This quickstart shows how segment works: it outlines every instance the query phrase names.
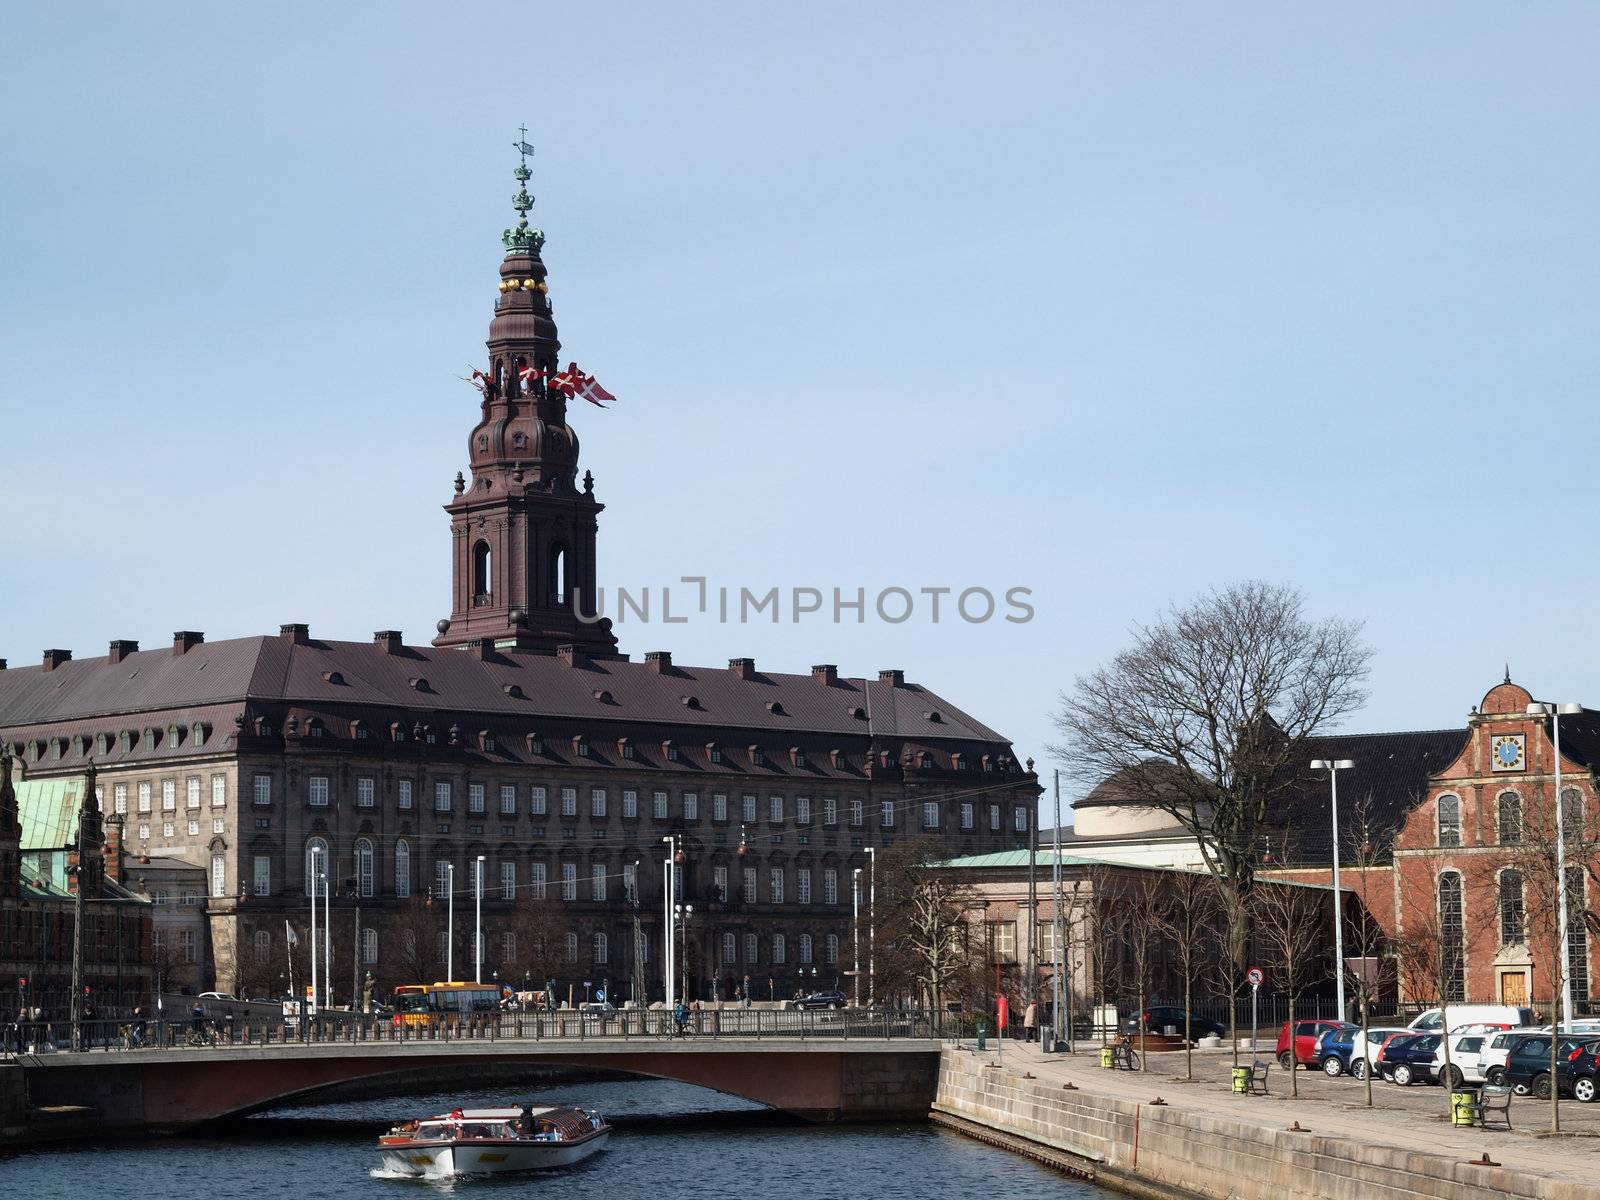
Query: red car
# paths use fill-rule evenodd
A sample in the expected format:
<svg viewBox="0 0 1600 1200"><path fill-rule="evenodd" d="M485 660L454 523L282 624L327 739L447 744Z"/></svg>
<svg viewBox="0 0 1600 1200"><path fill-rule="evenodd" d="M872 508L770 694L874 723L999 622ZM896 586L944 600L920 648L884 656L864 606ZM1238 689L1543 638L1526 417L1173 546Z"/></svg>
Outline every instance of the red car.
<svg viewBox="0 0 1600 1200"><path fill-rule="evenodd" d="M1290 1049L1290 1025L1287 1021L1279 1031L1275 1051L1276 1058L1282 1069L1291 1070L1296 1064L1314 1068L1319 1062L1316 1051L1318 1037L1326 1031L1339 1029L1346 1023L1335 1020L1318 1020L1294 1021L1293 1054Z"/></svg>

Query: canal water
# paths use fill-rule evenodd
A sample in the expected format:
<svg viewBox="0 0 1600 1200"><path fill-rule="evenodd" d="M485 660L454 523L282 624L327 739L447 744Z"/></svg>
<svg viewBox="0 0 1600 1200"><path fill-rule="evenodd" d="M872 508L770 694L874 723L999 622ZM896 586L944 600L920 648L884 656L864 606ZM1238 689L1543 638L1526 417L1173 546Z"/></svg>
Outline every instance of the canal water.
<svg viewBox="0 0 1600 1200"><path fill-rule="evenodd" d="M303 1200L368 1198L426 1200L446 1192L466 1200L545 1200L692 1200L699 1197L741 1200L985 1200L1103 1200L1111 1194L1014 1155L928 1125L820 1126L782 1124L736 1099L669 1081L631 1080L569 1084L513 1094L503 1091L407 1097L285 1110L235 1123L211 1135L51 1146L0 1158L0 1196L29 1200ZM617 1131L602 1154L571 1170L529 1176L428 1182L385 1177L377 1168L374 1137L390 1121L465 1107L509 1104L536 1097L538 1102L582 1104L615 1119Z"/></svg>

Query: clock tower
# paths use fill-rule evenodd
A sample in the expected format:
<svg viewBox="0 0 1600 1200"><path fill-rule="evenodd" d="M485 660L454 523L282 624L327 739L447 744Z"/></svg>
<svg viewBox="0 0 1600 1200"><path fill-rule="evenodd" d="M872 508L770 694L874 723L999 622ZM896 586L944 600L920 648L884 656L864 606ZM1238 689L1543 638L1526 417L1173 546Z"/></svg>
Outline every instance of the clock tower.
<svg viewBox="0 0 1600 1200"><path fill-rule="evenodd" d="M591 619L597 608L595 547L598 515L604 507L595 497L592 477L586 470L580 487L577 475L580 442L567 421L567 397L548 383L558 373L559 344L541 252L546 236L528 223L531 145L519 140L518 190L513 199L519 222L501 235L505 250L488 338L489 364L478 383L481 393L481 416L468 437L469 473L456 475L454 497L445 507L450 516L453 587L451 617L440 622L435 647L465 646L491 639L496 648L554 653L559 646L574 645L594 657L616 657L616 642L609 618Z"/></svg>

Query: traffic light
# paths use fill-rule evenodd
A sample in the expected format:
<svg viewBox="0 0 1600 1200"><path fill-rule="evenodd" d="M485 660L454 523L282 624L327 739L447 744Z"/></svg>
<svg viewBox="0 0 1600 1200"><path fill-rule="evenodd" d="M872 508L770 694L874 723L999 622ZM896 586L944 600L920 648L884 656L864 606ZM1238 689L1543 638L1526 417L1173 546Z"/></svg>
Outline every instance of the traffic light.
<svg viewBox="0 0 1600 1200"><path fill-rule="evenodd" d="M19 976L17 985L19 992L25 992L27 988L28 984L27 978L24 976Z"/></svg>

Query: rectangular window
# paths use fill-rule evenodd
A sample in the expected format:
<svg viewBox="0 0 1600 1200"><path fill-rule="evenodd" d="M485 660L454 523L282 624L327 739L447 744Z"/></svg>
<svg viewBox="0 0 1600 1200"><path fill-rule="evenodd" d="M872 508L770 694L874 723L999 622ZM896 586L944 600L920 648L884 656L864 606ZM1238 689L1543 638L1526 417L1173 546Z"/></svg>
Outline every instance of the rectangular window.
<svg viewBox="0 0 1600 1200"><path fill-rule="evenodd" d="M797 824L803 826L811 824L811 802L809 797L800 796L796 800L796 814L795 819Z"/></svg>
<svg viewBox="0 0 1600 1200"><path fill-rule="evenodd" d="M781 904L784 900L784 873L782 868L771 868L769 875L769 899L772 904Z"/></svg>
<svg viewBox="0 0 1600 1200"><path fill-rule="evenodd" d="M452 790L450 781L437 781L435 785L435 812L449 813L452 808Z"/></svg>
<svg viewBox="0 0 1600 1200"><path fill-rule="evenodd" d="M272 894L271 871L272 857L265 855L256 855L253 860L253 894L257 897L268 897Z"/></svg>
<svg viewBox="0 0 1600 1200"><path fill-rule="evenodd" d="M212 826L214 834L224 834L226 825L225 818L221 817L214 817Z"/></svg>
<svg viewBox="0 0 1600 1200"><path fill-rule="evenodd" d="M823 825L828 827L837 826L837 800L832 797L825 797L822 802Z"/></svg>
<svg viewBox="0 0 1600 1200"><path fill-rule="evenodd" d="M693 792L685 792L682 797L683 811L683 817L685 821L696 821L698 817L698 794Z"/></svg>
<svg viewBox="0 0 1600 1200"><path fill-rule="evenodd" d="M803 965L811 963L813 950L812 941L812 935L803 933L799 937L799 962Z"/></svg>
<svg viewBox="0 0 1600 1200"><path fill-rule="evenodd" d="M1000 807L997 805L989 805L989 827L991 832L998 832L1001 827L1001 822Z"/></svg>
<svg viewBox="0 0 1600 1200"><path fill-rule="evenodd" d="M796 876L796 903L808 906L811 902L811 869L797 869Z"/></svg>
<svg viewBox="0 0 1600 1200"><path fill-rule="evenodd" d="M162 801L162 811L167 812L175 811L177 806L176 801L176 784L174 780L163 780L161 785Z"/></svg>
<svg viewBox="0 0 1600 1200"><path fill-rule="evenodd" d="M712 820L719 822L726 821L728 817L728 810L727 795L723 793L713 793L712 800Z"/></svg>
<svg viewBox="0 0 1600 1200"><path fill-rule="evenodd" d="M786 939L784 934L778 933L772 935L772 963L777 965L786 964Z"/></svg>
<svg viewBox="0 0 1600 1200"><path fill-rule="evenodd" d="M752 966L759 963L759 936L754 933L745 933L745 963Z"/></svg>
<svg viewBox="0 0 1600 1200"><path fill-rule="evenodd" d="M213 854L211 858L211 896L219 898L227 895L226 884L226 856L221 854Z"/></svg>
<svg viewBox="0 0 1600 1200"><path fill-rule="evenodd" d="M410 896L410 848L408 843L402 841L396 844L394 855L394 892L397 898L406 898Z"/></svg>
<svg viewBox="0 0 1600 1200"><path fill-rule="evenodd" d="M199 822L196 820L189 820L187 823L187 834L192 837L198 835L199 831Z"/></svg>
<svg viewBox="0 0 1600 1200"><path fill-rule="evenodd" d="M502 816L514 816L517 811L517 795L515 785L505 784L499 787L499 811Z"/></svg>
<svg viewBox="0 0 1600 1200"><path fill-rule="evenodd" d="M838 903L838 871L833 868L825 868L823 875L823 902L828 905L834 905Z"/></svg>
<svg viewBox="0 0 1600 1200"><path fill-rule="evenodd" d="M562 787L560 791L560 815L564 817L575 817L577 808L577 789L573 787Z"/></svg>
<svg viewBox="0 0 1600 1200"><path fill-rule="evenodd" d="M939 828L939 806L937 802L924 802L923 807L923 828L932 830Z"/></svg>
<svg viewBox="0 0 1600 1200"><path fill-rule="evenodd" d="M607 866L602 863L594 863L591 868L591 899L595 901L605 901L607 897Z"/></svg>
<svg viewBox="0 0 1600 1200"><path fill-rule="evenodd" d="M325 776L309 776L308 781L308 803L312 806L327 806L329 802L329 779Z"/></svg>
<svg viewBox="0 0 1600 1200"><path fill-rule="evenodd" d="M779 795L769 796L769 821L773 824L782 824L784 817L784 810L783 797Z"/></svg>
<svg viewBox="0 0 1600 1200"><path fill-rule="evenodd" d="M1026 808L1019 807L1014 810L1014 831L1024 833L1028 831L1028 814Z"/></svg>
<svg viewBox="0 0 1600 1200"><path fill-rule="evenodd" d="M566 901L575 901L577 897L577 867L575 863L562 863L562 899Z"/></svg>
<svg viewBox="0 0 1600 1200"><path fill-rule="evenodd" d="M201 807L201 780L199 776L191 776L186 779L186 809L197 809Z"/></svg>
<svg viewBox="0 0 1600 1200"><path fill-rule="evenodd" d="M138 837L141 839L148 839L150 836L150 827L148 823L140 823L138 826Z"/></svg>
<svg viewBox="0 0 1600 1200"><path fill-rule="evenodd" d="M410 810L413 806L413 780L398 780L397 785L397 808L401 810Z"/></svg>
<svg viewBox="0 0 1600 1200"><path fill-rule="evenodd" d="M500 887L502 900L511 901L516 899L516 862L503 860L500 864Z"/></svg>
<svg viewBox="0 0 1600 1200"><path fill-rule="evenodd" d="M211 776L211 807L216 808L225 807L227 791L226 782L226 776L219 774Z"/></svg>
<svg viewBox="0 0 1600 1200"><path fill-rule="evenodd" d="M533 898L541 900L546 898L546 864L540 862L530 863L529 873L530 893Z"/></svg>
<svg viewBox="0 0 1600 1200"><path fill-rule="evenodd" d="M371 777L357 777L357 806L363 808L371 808L375 806L375 780Z"/></svg>
<svg viewBox="0 0 1600 1200"><path fill-rule="evenodd" d="M530 790L530 813L534 816L543 816L547 814L547 789L542 786L533 786Z"/></svg>
<svg viewBox="0 0 1600 1200"><path fill-rule="evenodd" d="M757 899L757 872L755 867L745 867L743 871L743 896L745 903L754 904Z"/></svg>
<svg viewBox="0 0 1600 1200"><path fill-rule="evenodd" d="M486 804L485 785L478 783L468 783L469 813L474 814L483 814L486 810Z"/></svg>
<svg viewBox="0 0 1600 1200"><path fill-rule="evenodd" d="M880 811L881 815L881 827L887 829L894 827L894 804L890 801L885 801L881 803Z"/></svg>
<svg viewBox="0 0 1600 1200"><path fill-rule="evenodd" d="M631 820L637 818L637 792L633 790L624 790L622 794L623 818Z"/></svg>
<svg viewBox="0 0 1600 1200"><path fill-rule="evenodd" d="M746 824L754 824L756 820L757 797L753 794L744 794L741 801L742 821Z"/></svg>
<svg viewBox="0 0 1600 1200"><path fill-rule="evenodd" d="M728 898L728 869L724 866L713 867L713 877L714 899L725 902Z"/></svg>
<svg viewBox="0 0 1600 1200"><path fill-rule="evenodd" d="M175 834L174 821L168 820L163 823L163 832L162 836L167 839L173 838Z"/></svg>
<svg viewBox="0 0 1600 1200"><path fill-rule="evenodd" d="M450 895L453 878L453 872L452 865L448 860L440 859L435 862L436 872L435 891L436 899L442 902Z"/></svg>
<svg viewBox="0 0 1600 1200"><path fill-rule="evenodd" d="M851 810L850 825L857 828L864 826L864 800L855 797L851 802Z"/></svg>
<svg viewBox="0 0 1600 1200"><path fill-rule="evenodd" d="M138 813L149 813L151 809L151 785L148 781L137 784ZM258 803L267 803L259 799L262 789L262 780L266 780L267 784L270 785L270 778L257 776L257 785Z"/></svg>
<svg viewBox="0 0 1600 1200"><path fill-rule="evenodd" d="M668 793L664 791L655 791L653 795L653 815L656 820L665 820L668 816Z"/></svg>
<svg viewBox="0 0 1600 1200"><path fill-rule="evenodd" d="M193 965L196 961L196 939L194 930L185 928L178 931L178 942L180 955L183 963Z"/></svg>
<svg viewBox="0 0 1600 1200"><path fill-rule="evenodd" d="M1009 963L1017 962L1017 922L996 922L994 926L995 932L995 951L999 961Z"/></svg>
<svg viewBox="0 0 1600 1200"><path fill-rule="evenodd" d="M591 817L596 818L605 818L607 814L607 793L605 788L591 788Z"/></svg>
<svg viewBox="0 0 1600 1200"><path fill-rule="evenodd" d="M127 815L127 784L119 783L113 786L114 812L118 815Z"/></svg>
<svg viewBox="0 0 1600 1200"><path fill-rule="evenodd" d="M970 802L963 802L961 805L960 825L963 830L972 830L974 827L974 805Z"/></svg>

